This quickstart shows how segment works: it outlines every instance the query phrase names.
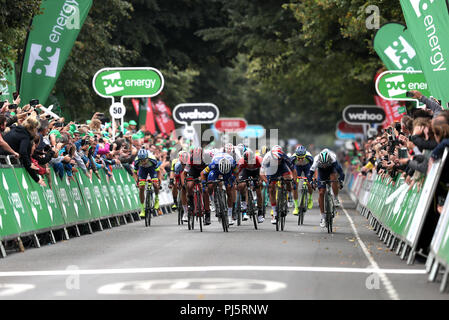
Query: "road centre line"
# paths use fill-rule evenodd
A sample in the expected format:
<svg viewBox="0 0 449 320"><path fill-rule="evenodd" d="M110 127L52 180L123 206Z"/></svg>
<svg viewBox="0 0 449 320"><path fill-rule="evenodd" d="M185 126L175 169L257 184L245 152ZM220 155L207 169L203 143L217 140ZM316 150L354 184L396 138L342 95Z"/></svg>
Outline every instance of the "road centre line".
<svg viewBox="0 0 449 320"><path fill-rule="evenodd" d="M16 277L39 276L59 276L82 275L103 275L126 274L163 273L178 273L201 272L230 271L274 271L297 272L317 272L338 273L389 274L419 275L427 273L424 269L391 269L369 268L353 268L331 267L293 266L192 266L188 267L161 267L114 269L89 269L83 270L79 269L63 270L33 271L10 271L0 272L0 277Z"/></svg>

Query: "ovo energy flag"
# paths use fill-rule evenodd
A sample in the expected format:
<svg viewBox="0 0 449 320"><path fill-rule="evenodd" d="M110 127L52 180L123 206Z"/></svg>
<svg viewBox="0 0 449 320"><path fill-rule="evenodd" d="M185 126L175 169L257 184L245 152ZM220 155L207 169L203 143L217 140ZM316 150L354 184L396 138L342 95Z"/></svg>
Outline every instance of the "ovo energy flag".
<svg viewBox="0 0 449 320"><path fill-rule="evenodd" d="M373 43L375 51L389 70L421 70L421 66L415 48L414 41L408 29L404 25L396 23L388 23L384 25L376 32Z"/></svg>
<svg viewBox="0 0 449 320"><path fill-rule="evenodd" d="M1 94L0 97L0 101L4 101L8 99L9 103L13 103L13 94L16 90L16 80L14 64L10 61L9 60L10 66L11 64L12 69L11 71L4 74L2 78L0 78L0 90Z"/></svg>
<svg viewBox="0 0 449 320"><path fill-rule="evenodd" d="M431 92L434 97L442 101L442 105L446 108L449 101L449 8L448 0L400 0L406 22L415 43L417 52L423 71Z"/></svg>
<svg viewBox="0 0 449 320"><path fill-rule="evenodd" d="M70 53L74 43L88 14L92 4L92 0L43 0L40 8L43 14L35 16L32 23L32 28L26 45L25 56L22 68L20 88L20 93L22 104L26 104L32 99L38 99L44 105Z"/></svg>

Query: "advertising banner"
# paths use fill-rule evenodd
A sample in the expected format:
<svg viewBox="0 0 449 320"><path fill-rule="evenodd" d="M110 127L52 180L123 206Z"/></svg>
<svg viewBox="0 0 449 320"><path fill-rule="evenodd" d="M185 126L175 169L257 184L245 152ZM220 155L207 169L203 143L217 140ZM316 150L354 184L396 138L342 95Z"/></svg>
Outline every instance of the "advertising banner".
<svg viewBox="0 0 449 320"><path fill-rule="evenodd" d="M449 6L448 1L442 0L400 0L405 20L408 28L414 40L415 48L426 80L430 87L431 95L442 101L442 105L446 108L449 101L449 70L449 36Z"/></svg>
<svg viewBox="0 0 449 320"><path fill-rule="evenodd" d="M26 46L24 62L22 68L20 88L21 104L25 105L32 99L38 99L44 106L48 97L72 49L74 43L88 14L92 4L92 0L43 0L41 4L40 8L43 13L34 17L30 34Z"/></svg>

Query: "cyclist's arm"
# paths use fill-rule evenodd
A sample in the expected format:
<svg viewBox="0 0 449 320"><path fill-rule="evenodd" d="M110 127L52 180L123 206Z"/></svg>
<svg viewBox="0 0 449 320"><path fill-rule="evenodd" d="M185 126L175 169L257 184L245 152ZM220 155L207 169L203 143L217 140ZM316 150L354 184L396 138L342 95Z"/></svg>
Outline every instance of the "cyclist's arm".
<svg viewBox="0 0 449 320"><path fill-rule="evenodd" d="M340 181L344 181L345 177L345 175L341 166L338 162L339 161L335 161L333 164L333 165L335 169L338 173L339 175L339 179Z"/></svg>
<svg viewBox="0 0 449 320"><path fill-rule="evenodd" d="M210 170L210 165L208 166L203 170L202 170L200 174L201 177L201 181L206 181L207 179L207 175L209 174Z"/></svg>

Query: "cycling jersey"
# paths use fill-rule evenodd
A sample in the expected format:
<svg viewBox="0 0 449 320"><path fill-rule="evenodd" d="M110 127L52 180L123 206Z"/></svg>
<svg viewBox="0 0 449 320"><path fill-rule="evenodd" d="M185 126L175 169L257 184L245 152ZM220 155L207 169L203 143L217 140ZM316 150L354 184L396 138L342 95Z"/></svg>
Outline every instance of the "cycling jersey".
<svg viewBox="0 0 449 320"><path fill-rule="evenodd" d="M290 159L291 161L295 166L297 173L298 176L301 176L308 177L309 173L310 170L314 162L314 159L312 155L308 152L307 152L304 158L300 158L299 156L295 155L293 155Z"/></svg>
<svg viewBox="0 0 449 320"><path fill-rule="evenodd" d="M268 179L271 180L291 173L292 170L294 170L294 166L287 155L283 154L279 160L273 158L269 151L264 157L262 161L261 173L267 176Z"/></svg>
<svg viewBox="0 0 449 320"><path fill-rule="evenodd" d="M143 159L138 159L137 156L134 162L134 169L136 173L138 172L139 181L141 182L140 185L143 185L142 182L146 181L149 175L153 180L157 179L159 168L161 162L157 160L155 156L153 154L149 154L147 158Z"/></svg>
<svg viewBox="0 0 449 320"><path fill-rule="evenodd" d="M314 162L309 172L309 181L311 181L315 171L318 169L318 174L317 181L319 190L326 187L321 181L329 180L332 173L338 172L339 176L338 180L342 182L345 177L343 170L337 159L336 154L326 148L325 150L329 152L329 156L331 160L331 165L325 168L320 167L319 158L319 154L315 157Z"/></svg>
<svg viewBox="0 0 449 320"><path fill-rule="evenodd" d="M235 181L235 176L238 172L237 162L234 160L232 156L226 153L219 153L214 156L211 163L203 171L204 174L207 175L207 181L215 181L221 174L225 182L226 187L231 184ZM225 158L231 162L231 169L229 173L223 174L219 169L219 165L220 161Z"/></svg>

